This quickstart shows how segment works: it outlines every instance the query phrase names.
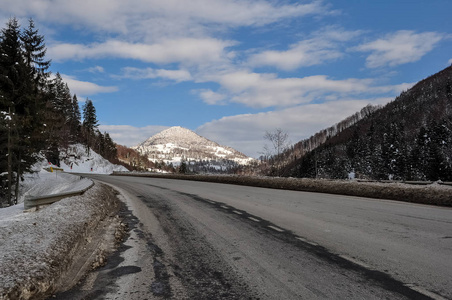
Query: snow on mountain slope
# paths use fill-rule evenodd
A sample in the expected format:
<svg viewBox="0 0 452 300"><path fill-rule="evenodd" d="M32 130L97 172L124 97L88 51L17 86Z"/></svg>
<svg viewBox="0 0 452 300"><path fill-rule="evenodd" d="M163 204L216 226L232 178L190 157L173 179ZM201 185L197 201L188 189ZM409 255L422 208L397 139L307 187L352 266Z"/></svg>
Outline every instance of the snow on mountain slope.
<svg viewBox="0 0 452 300"><path fill-rule="evenodd" d="M253 159L230 147L222 146L217 143L207 139L186 128L175 126L161 132L151 137L139 145L132 148L147 156L152 161L163 161L168 164L179 165L181 160L192 161L228 161L243 165L252 161Z"/></svg>

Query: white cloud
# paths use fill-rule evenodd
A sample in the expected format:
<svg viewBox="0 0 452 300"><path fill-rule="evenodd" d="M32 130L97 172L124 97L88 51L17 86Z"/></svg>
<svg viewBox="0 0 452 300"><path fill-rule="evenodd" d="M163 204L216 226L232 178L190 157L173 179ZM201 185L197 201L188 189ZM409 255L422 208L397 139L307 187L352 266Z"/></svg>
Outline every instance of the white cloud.
<svg viewBox="0 0 452 300"><path fill-rule="evenodd" d="M443 35L436 32L415 33L414 31L401 30L391 34L386 35L385 37L353 48L353 50L372 53L366 58L366 66L370 68L375 68L382 67L387 65L391 66L395 66L420 60L423 56L429 52L435 47L437 43L443 39Z"/></svg>
<svg viewBox="0 0 452 300"><path fill-rule="evenodd" d="M63 81L67 83L71 93L75 94L80 97L93 95L101 93L109 93L118 91L118 88L115 86L101 86L91 82L81 81L77 80L75 77L68 75L61 74Z"/></svg>
<svg viewBox="0 0 452 300"><path fill-rule="evenodd" d="M105 71L103 67L99 66L95 66L90 68L89 67L88 72L93 73L104 73Z"/></svg>
<svg viewBox="0 0 452 300"><path fill-rule="evenodd" d="M317 75L313 76L281 78L275 73L258 73L244 69L205 74L204 74L201 80L197 73L194 77L200 82L214 82L220 85L218 91L207 89L194 90L204 102L211 105L216 104L238 103L250 107L256 108L279 107L287 107L310 103L314 101L331 101L348 97L380 97L395 96L401 92L413 86L413 83L405 83L393 85L379 85L379 80L368 78L359 79L357 78L348 78L340 80L336 80L324 75Z"/></svg>
<svg viewBox="0 0 452 300"><path fill-rule="evenodd" d="M193 78L188 70L182 70L184 69L176 70L157 69L149 68L142 69L130 67L125 67L127 68L123 68L124 75L122 77L126 78L139 79L148 79L161 78L166 79L173 80L177 82L188 81L193 80Z"/></svg>
<svg viewBox="0 0 452 300"><path fill-rule="evenodd" d="M448 62L449 65L452 65L452 60L451 58Z"/></svg>
<svg viewBox="0 0 452 300"><path fill-rule="evenodd" d="M161 64L172 63L178 63L190 65L195 64L203 64L207 62L217 62L225 60L229 54L224 49L235 44L229 41L224 41L212 38L192 39L194 38L182 38L180 39L165 40L158 43L151 44L139 43L131 43L118 40L110 40L103 43L94 43L89 45L77 44L57 44L49 46L48 51L49 56L57 61L72 60L81 60L95 58L118 58L133 59L145 62Z"/></svg>
<svg viewBox="0 0 452 300"><path fill-rule="evenodd" d="M200 89L198 90L193 90L192 92L199 95L202 100L207 104L211 105L215 105L224 104L227 96L226 95L215 92L209 89Z"/></svg>
<svg viewBox="0 0 452 300"><path fill-rule="evenodd" d="M330 28L314 33L313 37L299 42L290 46L288 51L274 51L276 50L265 51L251 56L249 61L252 66L273 66L285 70L293 70L300 67L316 65L341 58L344 55L340 45L362 33L359 31L345 31L340 29Z"/></svg>
<svg viewBox="0 0 452 300"><path fill-rule="evenodd" d="M372 87L373 79L356 79L352 78L343 80L333 80L324 75L310 76L302 78L279 78L274 74L252 73L245 70L220 75L214 80L220 84L222 88L230 93L230 101L257 108L277 106L281 107L290 106L311 102L318 99L324 99L327 95L335 94L338 96L366 93L373 89L378 92L378 89Z"/></svg>
<svg viewBox="0 0 452 300"><path fill-rule="evenodd" d="M360 110L365 106L369 104L377 105L386 103L394 98L381 98L379 99L351 100L341 100L334 102L330 102L319 104L311 104L299 106L282 110L255 114L245 114L222 118L205 124L199 127L196 131L199 134L224 145L230 146L248 155L256 158L259 156L265 142L263 136L266 131L272 131L276 128L280 128L289 133L290 140L295 143L323 129L333 125Z"/></svg>
<svg viewBox="0 0 452 300"><path fill-rule="evenodd" d="M108 132L114 141L114 142L118 144L123 145L130 147L135 146L144 141L150 137L163 130L164 130L170 127L164 126L153 125L142 127L136 127L128 125L100 125L98 129L102 132Z"/></svg>
<svg viewBox="0 0 452 300"><path fill-rule="evenodd" d="M176 82L189 81L193 79L189 71L185 70L174 70L158 69L160 70L155 70L156 76L157 77L169 79L176 81Z"/></svg>
<svg viewBox="0 0 452 300"><path fill-rule="evenodd" d="M326 9L320 1L315 1L305 4L279 5L275 2L265 1L245 1L207 0L191 1L191 5L179 7L179 12L185 14L188 7L189 14L193 19L197 19L204 22L215 23L230 24L230 26L241 26L264 25L272 23L285 18L296 17L314 14L324 14Z"/></svg>
<svg viewBox="0 0 452 300"><path fill-rule="evenodd" d="M183 2L176 0L81 0L69 2L65 0L20 0L12 1L0 0L3 14L8 16L13 15L20 17L34 17L52 23L71 25L80 29L98 32L104 32L123 35L130 39L135 37L148 40L171 36L177 36L181 37L205 35L214 29L243 26L260 26L273 23L282 19L299 17L309 15L321 15L330 13L322 1L313 1L303 4L281 4L276 1L254 0L194 0L187 2ZM171 20L171 22L161 22L164 20Z"/></svg>

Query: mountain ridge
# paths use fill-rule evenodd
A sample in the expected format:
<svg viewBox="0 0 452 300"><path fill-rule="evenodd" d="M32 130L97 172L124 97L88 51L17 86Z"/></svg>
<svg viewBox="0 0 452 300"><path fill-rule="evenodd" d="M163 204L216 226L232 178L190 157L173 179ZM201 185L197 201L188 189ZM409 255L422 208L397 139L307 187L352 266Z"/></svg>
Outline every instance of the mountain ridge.
<svg viewBox="0 0 452 300"><path fill-rule="evenodd" d="M392 101L381 107L368 107L346 122L345 126L330 136L328 130L323 130L310 138L299 142L289 151L284 153L284 157L297 157L287 161L284 172L284 176L301 177L315 177L340 179L351 177L370 179L425 180L439 180L448 181L452 180L452 65L432 75L421 80L408 90L403 92Z"/></svg>

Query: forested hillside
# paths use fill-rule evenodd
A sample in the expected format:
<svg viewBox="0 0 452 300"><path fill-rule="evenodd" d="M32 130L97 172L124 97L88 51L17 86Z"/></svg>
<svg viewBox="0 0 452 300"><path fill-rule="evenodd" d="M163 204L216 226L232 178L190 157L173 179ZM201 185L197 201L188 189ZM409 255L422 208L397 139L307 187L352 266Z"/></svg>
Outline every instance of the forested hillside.
<svg viewBox="0 0 452 300"><path fill-rule="evenodd" d="M379 179L424 180L452 181L452 66L420 82L383 107L366 107L360 112L338 124L320 132L309 139L299 142L291 149L285 152L282 158L287 163L283 175L298 177L347 178L351 172L358 178Z"/></svg>
<svg viewBox="0 0 452 300"><path fill-rule="evenodd" d="M117 163L121 164L130 170L145 171L152 169L157 167L155 163L151 162L147 157L147 156L140 153L136 150L122 145L116 145L118 159Z"/></svg>
<svg viewBox="0 0 452 300"><path fill-rule="evenodd" d="M50 60L45 58L46 52L44 36L40 35L35 27L33 20L29 20L28 28L22 29L15 18L12 18L1 31L0 36L0 204L5 203L12 204L18 195L19 183L24 173L30 172L33 165L40 159L44 157L55 165L59 165L60 151L66 149L70 144L83 143L88 149L93 148L104 157L111 160L116 158L116 148L108 133L103 134L97 129L98 125L95 108L91 100L86 99L83 108L83 123L77 96L71 94L69 88L58 73L53 76L48 70L50 65Z"/></svg>

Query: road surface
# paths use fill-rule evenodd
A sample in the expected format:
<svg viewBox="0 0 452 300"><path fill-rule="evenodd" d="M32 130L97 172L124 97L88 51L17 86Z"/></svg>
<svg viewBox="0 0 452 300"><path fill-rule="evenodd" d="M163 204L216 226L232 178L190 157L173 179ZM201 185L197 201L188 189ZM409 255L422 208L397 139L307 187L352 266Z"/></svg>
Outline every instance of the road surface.
<svg viewBox="0 0 452 300"><path fill-rule="evenodd" d="M360 299L452 299L452 209L432 206L354 197L178 180L133 177L89 175L94 179L110 184L118 189L127 205L122 212L130 227L130 237L105 267L88 275L83 284L57 298L86 299Z"/></svg>

